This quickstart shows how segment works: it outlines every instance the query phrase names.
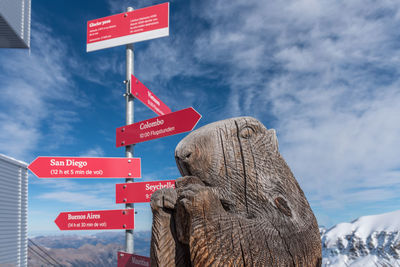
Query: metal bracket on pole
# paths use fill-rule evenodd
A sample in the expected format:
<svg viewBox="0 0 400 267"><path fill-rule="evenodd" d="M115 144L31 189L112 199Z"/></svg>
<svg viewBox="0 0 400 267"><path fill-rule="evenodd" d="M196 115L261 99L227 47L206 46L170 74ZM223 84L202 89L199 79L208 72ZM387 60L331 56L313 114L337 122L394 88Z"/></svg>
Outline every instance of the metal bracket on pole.
<svg viewBox="0 0 400 267"><path fill-rule="evenodd" d="M134 97L133 93L132 95L131 86L131 81L129 80L124 80L125 81L123 81L125 85L126 83L126 93L123 94L124 98L125 97L131 96Z"/></svg>

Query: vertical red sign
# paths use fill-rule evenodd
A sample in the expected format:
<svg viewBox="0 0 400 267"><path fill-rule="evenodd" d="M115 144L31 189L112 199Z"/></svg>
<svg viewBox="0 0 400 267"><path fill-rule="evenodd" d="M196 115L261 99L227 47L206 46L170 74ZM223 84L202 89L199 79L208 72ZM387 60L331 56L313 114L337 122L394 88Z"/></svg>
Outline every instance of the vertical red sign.
<svg viewBox="0 0 400 267"><path fill-rule="evenodd" d="M171 113L171 109L165 104L155 95L142 83L133 75L131 75L131 93L149 108L157 114L160 115L164 115L170 113Z"/></svg>

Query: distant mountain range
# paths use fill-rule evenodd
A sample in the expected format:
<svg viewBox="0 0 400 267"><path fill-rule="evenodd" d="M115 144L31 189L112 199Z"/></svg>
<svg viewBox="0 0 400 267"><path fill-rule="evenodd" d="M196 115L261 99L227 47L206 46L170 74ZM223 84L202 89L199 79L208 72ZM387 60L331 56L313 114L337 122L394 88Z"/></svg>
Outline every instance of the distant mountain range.
<svg viewBox="0 0 400 267"><path fill-rule="evenodd" d="M371 266L392 267L400 267L400 210L394 212L377 215L361 217L349 223L341 223L329 229L320 228L323 252L323 266L336 267L356 266L367 267ZM97 266L108 266L113 267L117 266L117 251L123 250L123 245L125 241L125 232L106 232L88 236L73 235L39 236L31 239L36 243L42 246L47 251L49 255L57 260L61 264L66 267ZM144 256L149 256L150 250L151 232L141 232L135 231L135 253ZM27 264L31 267L50 266L43 263L37 256L30 251Z"/></svg>
<svg viewBox="0 0 400 267"><path fill-rule="evenodd" d="M113 267L117 266L117 251L124 250L125 234L122 230L121 232L106 232L88 236L72 235L39 236L32 238L33 242L39 245L46 250L49 255L56 260L63 266L68 267L93 267L97 266L102 267ZM151 232L141 232L135 231L135 254L145 256L149 256L150 252L150 248ZM28 258L28 266L32 267L51 266L45 263L42 259L29 249Z"/></svg>
<svg viewBox="0 0 400 267"><path fill-rule="evenodd" d="M341 267L350 266L359 266L363 267L372 266L400 266L400 210L393 212L377 215L361 217L350 223L340 223L328 230L320 228L323 252L323 266Z"/></svg>

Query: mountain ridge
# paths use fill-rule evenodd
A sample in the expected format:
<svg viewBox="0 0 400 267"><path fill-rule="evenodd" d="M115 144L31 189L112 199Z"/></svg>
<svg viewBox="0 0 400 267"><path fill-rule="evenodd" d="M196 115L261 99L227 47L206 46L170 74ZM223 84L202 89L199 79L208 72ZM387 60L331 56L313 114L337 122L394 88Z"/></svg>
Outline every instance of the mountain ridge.
<svg viewBox="0 0 400 267"><path fill-rule="evenodd" d="M322 266L331 267L359 266L366 267L371 266L400 267L400 210L376 215L363 216L356 219L351 222L340 223L328 229L320 227L322 247L323 262ZM48 253L66 267L85 266L117 266L117 251L122 250L125 242L125 232L105 232L91 235L63 235L37 236L31 239L35 242L39 244L48 251ZM135 231L135 254L149 257L150 251L151 231ZM39 260L30 252L28 258L29 266L33 267L42 266Z"/></svg>
<svg viewBox="0 0 400 267"><path fill-rule="evenodd" d="M348 266L400 266L400 210L376 215L363 216L354 220L349 223L340 223L327 230L320 228L323 254L323 266L341 267Z"/></svg>

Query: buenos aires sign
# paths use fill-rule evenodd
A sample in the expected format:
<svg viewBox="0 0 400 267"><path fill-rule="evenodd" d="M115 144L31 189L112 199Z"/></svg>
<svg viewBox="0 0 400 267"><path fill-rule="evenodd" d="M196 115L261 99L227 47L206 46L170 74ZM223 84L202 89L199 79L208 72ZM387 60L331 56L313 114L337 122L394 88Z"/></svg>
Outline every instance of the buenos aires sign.
<svg viewBox="0 0 400 267"><path fill-rule="evenodd" d="M124 210L111 210L89 211L67 212L61 212L58 216L55 221L60 230L93 230L130 229L134 229L134 209L126 209Z"/></svg>

